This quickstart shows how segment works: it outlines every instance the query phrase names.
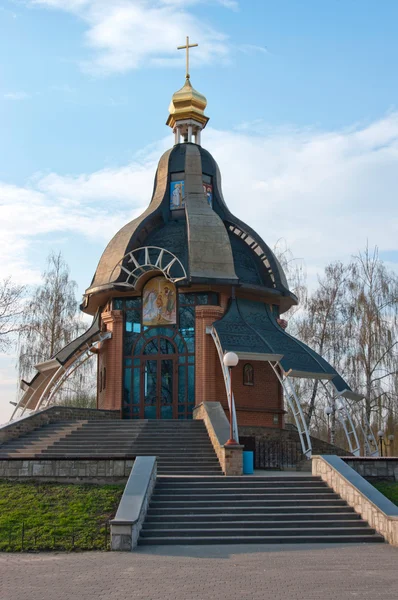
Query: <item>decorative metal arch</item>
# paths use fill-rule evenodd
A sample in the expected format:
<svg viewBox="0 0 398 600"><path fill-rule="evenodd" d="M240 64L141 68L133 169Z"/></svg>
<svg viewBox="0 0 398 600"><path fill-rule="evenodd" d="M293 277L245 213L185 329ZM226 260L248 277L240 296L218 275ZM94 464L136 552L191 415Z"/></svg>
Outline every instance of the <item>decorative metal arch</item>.
<svg viewBox="0 0 398 600"><path fill-rule="evenodd" d="M224 364L223 357L224 359L224 353L217 333L214 327L211 327L209 331L212 337L216 347L220 362L225 384L229 408L230 412L233 416L232 422L234 439L239 443L239 438L235 404L233 392L231 398L230 389L231 389L230 382L230 376L228 368ZM232 411L230 410L232 405Z"/></svg>
<svg viewBox="0 0 398 600"><path fill-rule="evenodd" d="M268 361L283 388L286 398L295 420L303 452L307 459L310 459L312 455L312 445L305 417L301 405L300 401L295 390L292 382L288 375L282 376L279 370L279 362L272 363L271 361Z"/></svg>
<svg viewBox="0 0 398 600"><path fill-rule="evenodd" d="M335 394L330 391L325 383L322 381L322 383L327 395L330 400L332 405L336 410L338 420L342 426L345 434L350 451L355 456L360 456L360 445L355 425L352 418L350 408L344 395L344 392ZM333 379L331 382L333 387Z"/></svg>
<svg viewBox="0 0 398 600"><path fill-rule="evenodd" d="M125 255L115 266L110 275L109 282L112 282L118 277L119 273L115 274L118 269L126 274L126 280L122 282L118 282L117 285L135 288L139 278L149 271L154 270L162 272L165 277L173 283L186 279L187 275L184 267L181 262L174 254L167 250L156 246L147 246L135 249ZM178 272L177 276L171 276L171 272L172 266ZM144 261L140 262L139 254L144 252ZM132 265L131 269L127 268L125 264Z"/></svg>
<svg viewBox="0 0 398 600"><path fill-rule="evenodd" d="M100 334L97 338L92 341L86 343L73 354L66 364L61 364L55 359L50 363L54 363L54 368L50 376L46 377L45 372L39 371L39 376L42 379L38 388L32 390L26 402L24 404L24 394L17 404L11 417L12 421L19 411L18 417L22 417L26 411L32 412L36 412L42 408L50 405L52 402L56 393L74 371L75 371L92 356L91 349L98 343L110 338L112 332L106 332ZM29 406L33 399L34 409L30 409ZM25 393L30 393L29 385ZM36 368L41 367L38 364Z"/></svg>

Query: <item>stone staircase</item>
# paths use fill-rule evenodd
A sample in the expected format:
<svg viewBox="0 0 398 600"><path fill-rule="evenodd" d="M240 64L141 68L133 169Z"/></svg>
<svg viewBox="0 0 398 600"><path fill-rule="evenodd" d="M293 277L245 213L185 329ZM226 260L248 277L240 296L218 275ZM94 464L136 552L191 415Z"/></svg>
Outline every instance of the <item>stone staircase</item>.
<svg viewBox="0 0 398 600"><path fill-rule="evenodd" d="M158 473L180 475L223 475L203 421L163 420L119 420L92 420L86 421L62 422L45 426L24 436L8 442L0 447L0 458L35 458L60 457L64 458L105 457L127 457L153 455L158 457Z"/></svg>
<svg viewBox="0 0 398 600"><path fill-rule="evenodd" d="M284 476L200 477L177 477L163 476L158 478L138 543L142 545L259 543L340 543L383 542L384 538L373 529L319 478L284 474Z"/></svg>

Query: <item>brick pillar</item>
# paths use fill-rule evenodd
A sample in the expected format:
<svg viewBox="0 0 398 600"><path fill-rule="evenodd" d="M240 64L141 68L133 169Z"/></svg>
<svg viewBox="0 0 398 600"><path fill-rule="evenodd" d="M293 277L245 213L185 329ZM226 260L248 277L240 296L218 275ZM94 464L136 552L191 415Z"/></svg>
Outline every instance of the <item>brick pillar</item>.
<svg viewBox="0 0 398 600"><path fill-rule="evenodd" d="M219 306L201 305L196 307L195 352L195 406L205 401L220 401L219 389L224 385L222 378L222 373L219 364L219 359L215 345L211 335L206 334L206 328L222 317L224 313L224 309Z"/></svg>
<svg viewBox="0 0 398 600"><path fill-rule="evenodd" d="M107 330L112 332L112 338L104 342L100 352L106 353L106 388L104 391L105 397L103 402L101 408L109 410L121 410L122 406L123 378L123 312L118 310L113 310L102 313L102 321L106 326Z"/></svg>

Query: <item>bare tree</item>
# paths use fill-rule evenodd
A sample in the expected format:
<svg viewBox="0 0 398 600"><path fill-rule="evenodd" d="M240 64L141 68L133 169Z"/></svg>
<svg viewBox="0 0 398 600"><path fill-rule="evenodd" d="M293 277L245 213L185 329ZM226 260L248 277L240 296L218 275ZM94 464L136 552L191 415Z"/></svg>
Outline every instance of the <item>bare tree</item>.
<svg viewBox="0 0 398 600"><path fill-rule="evenodd" d="M350 342L350 348L347 359L352 381L359 390L365 395L366 413L370 422L374 416L380 428L382 424L383 414L394 394L396 378L398 371L398 278L396 274L388 270L379 258L377 247L372 251L367 247L364 253L360 253L350 266L349 294L350 294L349 316L347 332Z"/></svg>
<svg viewBox="0 0 398 600"><path fill-rule="evenodd" d="M303 312L297 322L297 336L315 350L339 370L344 371L344 359L348 347L346 334L347 292L347 282L349 269L340 262L336 262L327 266L323 277L318 278L318 287L307 298L303 306ZM303 394L306 400L306 408L307 424L310 425L316 406L317 399L323 398L325 391L318 380L301 384L305 389Z"/></svg>
<svg viewBox="0 0 398 600"><path fill-rule="evenodd" d="M364 394L367 420L380 430L384 421L398 418L398 278L395 273L389 271L380 259L376 248L372 251L367 248L348 264L336 263L327 266L323 277L319 278L317 288L307 297L302 310L296 315L296 335L331 363L345 378L353 389ZM297 383L307 416L308 423L315 434L324 427L324 408L328 401L319 382L302 381ZM361 419L359 408L353 406Z"/></svg>
<svg viewBox="0 0 398 600"><path fill-rule="evenodd" d="M19 332L21 316L23 312L23 307L22 298L25 290L24 286L18 285L13 283L10 277L9 277L0 282L0 350L3 351L8 348L12 341L13 334Z"/></svg>
<svg viewBox="0 0 398 600"><path fill-rule="evenodd" d="M18 365L20 378L26 378L32 374L35 365L51 358L64 346L80 333L82 325L77 313L78 305L75 297L76 283L70 279L68 267L60 253L51 253L47 260L47 268L43 274L43 283L36 288L31 299L26 305L22 320L22 326L19 337L19 344L20 348Z"/></svg>

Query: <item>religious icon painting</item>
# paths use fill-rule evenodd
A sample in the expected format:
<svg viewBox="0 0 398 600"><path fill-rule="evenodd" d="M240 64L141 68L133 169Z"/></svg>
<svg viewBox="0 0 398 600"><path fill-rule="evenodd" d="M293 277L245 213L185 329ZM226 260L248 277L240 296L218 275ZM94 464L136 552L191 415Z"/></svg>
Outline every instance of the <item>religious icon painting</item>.
<svg viewBox="0 0 398 600"><path fill-rule="evenodd" d="M151 278L146 284L143 291L143 326L165 325L176 324L176 311L177 293L174 284L162 276Z"/></svg>
<svg viewBox="0 0 398 600"><path fill-rule="evenodd" d="M213 199L213 188L211 184L203 182L203 189L207 199L209 205L212 209Z"/></svg>
<svg viewBox="0 0 398 600"><path fill-rule="evenodd" d="M174 210L183 208L185 203L184 196L184 181L172 181L170 184L170 210Z"/></svg>

